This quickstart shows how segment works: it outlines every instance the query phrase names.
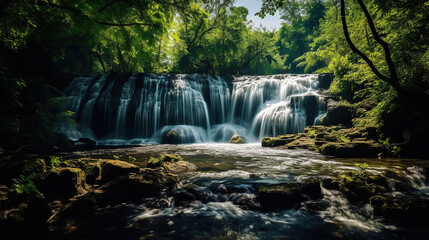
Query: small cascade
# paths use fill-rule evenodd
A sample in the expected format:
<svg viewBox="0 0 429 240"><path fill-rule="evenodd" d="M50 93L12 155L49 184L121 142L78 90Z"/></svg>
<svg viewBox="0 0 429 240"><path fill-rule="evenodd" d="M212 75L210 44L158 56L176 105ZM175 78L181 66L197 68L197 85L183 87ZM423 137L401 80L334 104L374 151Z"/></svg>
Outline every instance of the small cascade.
<svg viewBox="0 0 429 240"><path fill-rule="evenodd" d="M250 141L258 141L263 137L302 132L305 126L317 124L327 109L322 96L318 94L318 75L293 75L247 76L234 77L232 81L219 77L195 74L144 74L109 73L89 78L76 78L67 89L70 100L69 110L77 113L78 128L70 127L64 130L71 138L88 137L100 140L128 141L134 139L147 139L140 142L175 143L218 142L228 142L233 135L238 134ZM178 134L173 142L168 142L167 134Z"/></svg>

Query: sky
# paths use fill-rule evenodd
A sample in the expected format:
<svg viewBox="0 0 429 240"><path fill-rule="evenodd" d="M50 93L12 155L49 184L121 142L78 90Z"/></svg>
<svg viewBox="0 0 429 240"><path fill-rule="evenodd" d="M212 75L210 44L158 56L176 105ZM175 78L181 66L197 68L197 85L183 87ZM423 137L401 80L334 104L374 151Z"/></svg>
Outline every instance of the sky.
<svg viewBox="0 0 429 240"><path fill-rule="evenodd" d="M251 20L254 24L255 27L259 27L261 25L271 30L278 30L281 26L282 21L278 12L273 16L272 16L268 14L264 19L262 19L257 16L255 16L255 13L259 12L261 8L262 4L262 0L237 0L235 4L233 5L238 6L242 6L246 7L249 11L248 20Z"/></svg>

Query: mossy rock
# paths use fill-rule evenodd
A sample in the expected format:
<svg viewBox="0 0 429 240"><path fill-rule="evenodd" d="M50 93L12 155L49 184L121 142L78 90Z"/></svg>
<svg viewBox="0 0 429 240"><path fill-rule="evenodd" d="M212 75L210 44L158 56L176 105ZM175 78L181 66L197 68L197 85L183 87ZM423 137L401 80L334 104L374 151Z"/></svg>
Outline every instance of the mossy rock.
<svg viewBox="0 0 429 240"><path fill-rule="evenodd" d="M325 155L328 155L338 157L373 157L373 158L377 157L379 153L385 152L384 147L379 144L376 144L372 142L368 141L369 142L357 142L349 143L341 142L343 143L335 142L331 142L324 144L320 147L320 152Z"/></svg>
<svg viewBox="0 0 429 240"><path fill-rule="evenodd" d="M346 171L338 175L339 188L341 192L343 192L350 202L355 203L363 202L367 203L372 196L380 194L387 192L389 186L387 180L384 176L376 175L372 175L365 172L355 171Z"/></svg>
<svg viewBox="0 0 429 240"><path fill-rule="evenodd" d="M102 161L102 169L101 180L104 182L110 181L122 176L126 176L132 173L139 173L140 169L138 166L123 161L117 160L106 160Z"/></svg>
<svg viewBox="0 0 429 240"><path fill-rule="evenodd" d="M178 131L173 129L169 131L163 136L162 135L161 144L178 144L182 143L181 140L181 133Z"/></svg>
<svg viewBox="0 0 429 240"><path fill-rule="evenodd" d="M76 195L82 194L86 192L86 179L85 174L82 169L76 168L72 168L69 167L65 168L55 168L50 171L46 177L42 182L40 187L41 191L47 198L56 199L68 199Z"/></svg>
<svg viewBox="0 0 429 240"><path fill-rule="evenodd" d="M383 216L387 222L391 222L402 226L413 227L425 227L429 226L429 221L427 220L429 215L429 200L422 198L416 197L396 196L398 197L390 196L386 196L378 195L370 198L370 202L374 209L374 214L379 216Z"/></svg>
<svg viewBox="0 0 429 240"><path fill-rule="evenodd" d="M99 192L99 197L105 204L114 203L137 203L143 201L144 198L157 196L165 190L172 190L179 183L179 179L177 175L166 173L162 171L150 169L142 169L141 174L129 175L120 177L104 185Z"/></svg>
<svg viewBox="0 0 429 240"><path fill-rule="evenodd" d="M242 136L238 135L235 135L231 137L230 142L230 143L237 144L242 144L246 143L246 141Z"/></svg>
<svg viewBox="0 0 429 240"><path fill-rule="evenodd" d="M174 154L163 154L158 158L151 157L147 165L148 168L156 168L160 167L165 163L172 163L180 161L184 160L183 159L181 156Z"/></svg>
<svg viewBox="0 0 429 240"><path fill-rule="evenodd" d="M262 206L268 209L285 209L290 208L299 203L301 199L301 185L298 183L282 183L278 184L266 185L261 185L257 187L256 192L257 198Z"/></svg>

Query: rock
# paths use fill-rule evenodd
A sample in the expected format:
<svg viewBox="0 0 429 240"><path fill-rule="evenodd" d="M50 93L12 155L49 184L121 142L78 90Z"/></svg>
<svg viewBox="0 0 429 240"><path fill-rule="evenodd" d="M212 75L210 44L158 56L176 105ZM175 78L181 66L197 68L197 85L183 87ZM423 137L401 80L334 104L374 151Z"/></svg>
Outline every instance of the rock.
<svg viewBox="0 0 429 240"><path fill-rule="evenodd" d="M102 201L106 203L117 203L140 202L147 197L153 197L159 195L160 192L165 189L171 189L179 183L179 179L176 175L152 169L143 169L140 174L124 176L118 178L102 186L99 190L99 194Z"/></svg>
<svg viewBox="0 0 429 240"><path fill-rule="evenodd" d="M324 188L331 190L339 190L340 188L340 182L331 178L326 178L324 179L323 179L322 183Z"/></svg>
<svg viewBox="0 0 429 240"><path fill-rule="evenodd" d="M178 144L182 143L181 136L180 137L180 132L176 130L173 129L169 131L164 135L163 135L161 140L161 144Z"/></svg>
<svg viewBox="0 0 429 240"><path fill-rule="evenodd" d="M323 197L320 185L321 184L319 180L320 179L314 178L306 178L308 179L304 179L301 184L301 192L306 195L311 199L319 199Z"/></svg>
<svg viewBox="0 0 429 240"><path fill-rule="evenodd" d="M238 135L234 135L230 140L230 143L238 144L242 144L247 142L246 141L242 136Z"/></svg>
<svg viewBox="0 0 429 240"><path fill-rule="evenodd" d="M135 165L123 161L117 160L106 160L102 162L102 179L100 179L104 182L110 181L122 176L126 176L132 173L139 173L140 169L140 168Z"/></svg>
<svg viewBox="0 0 429 240"><path fill-rule="evenodd" d="M261 143L262 147L275 147L284 145L291 142L295 140L295 135L292 137L286 137L287 135L286 136L272 137L266 137L261 140Z"/></svg>
<svg viewBox="0 0 429 240"><path fill-rule="evenodd" d="M180 161L176 162L166 162L162 164L162 166L166 172L173 173L180 173L192 171L194 171L198 168L195 165L186 161Z"/></svg>
<svg viewBox="0 0 429 240"><path fill-rule="evenodd" d="M94 147L96 145L96 141L92 140L88 138L80 138L72 143L75 143L73 144L80 143L81 143L89 147Z"/></svg>
<svg viewBox="0 0 429 240"><path fill-rule="evenodd" d="M389 187L386 178L382 176L376 175L371 175L365 172L351 171L347 171L340 174L338 178L340 190L347 198L351 203L361 203L359 202L368 203L371 196L387 192Z"/></svg>
<svg viewBox="0 0 429 240"><path fill-rule="evenodd" d="M82 169L85 173L86 177L86 182L89 184L93 184L101 179L102 165L102 161L97 159L79 159L75 160L70 160L65 162L68 166Z"/></svg>
<svg viewBox="0 0 429 240"><path fill-rule="evenodd" d="M329 201L323 199L319 201L308 201L301 204L300 210L302 210L310 212L315 212L324 211L330 207L331 205Z"/></svg>
<svg viewBox="0 0 429 240"><path fill-rule="evenodd" d="M329 126L334 125L342 125L346 126L351 124L351 122L353 111L353 107L349 104L345 104L329 99L327 105L327 113L322 117L320 121L321 125Z"/></svg>
<svg viewBox="0 0 429 240"><path fill-rule="evenodd" d="M374 209L374 214L379 216L383 216L388 222L392 222L398 224L402 226L413 227L425 227L429 226L428 218L429 212L429 200L424 198L415 197L397 196L399 197L377 195L370 198L370 202Z"/></svg>
<svg viewBox="0 0 429 240"><path fill-rule="evenodd" d="M337 157L369 157L376 158L380 152L385 152L385 148L381 145L368 141L366 142L331 142L324 144L320 147L320 151L322 154Z"/></svg>
<svg viewBox="0 0 429 240"><path fill-rule="evenodd" d="M230 195L229 198L234 204L240 206L240 208L247 210L256 210L261 206L255 201L255 197L253 194L245 193L234 193Z"/></svg>
<svg viewBox="0 0 429 240"><path fill-rule="evenodd" d="M178 162L183 160L183 158L178 155L174 154L163 154L158 158L151 157L149 161L148 162L147 167L152 168L156 168L161 167L165 164L163 163L173 163Z"/></svg>
<svg viewBox="0 0 429 240"><path fill-rule="evenodd" d="M47 198L54 199L58 199L65 200L70 198L76 195L80 195L86 192L85 174L82 170L78 168L73 168L67 167L65 168L55 168L50 171L46 177L42 182L40 187L41 191Z"/></svg>
<svg viewBox="0 0 429 240"><path fill-rule="evenodd" d="M186 206L191 202L196 200L196 196L193 194L187 191L179 191L174 193L174 199L177 206Z"/></svg>
<svg viewBox="0 0 429 240"><path fill-rule="evenodd" d="M281 184L266 185L262 185L257 187L256 191L257 199L264 208L271 209L286 209L292 207L301 201L301 187L299 183L279 183Z"/></svg>
<svg viewBox="0 0 429 240"><path fill-rule="evenodd" d="M335 76L334 74L330 73L326 73L324 74L319 74L318 76L319 84L319 88L322 89L329 89L330 86Z"/></svg>

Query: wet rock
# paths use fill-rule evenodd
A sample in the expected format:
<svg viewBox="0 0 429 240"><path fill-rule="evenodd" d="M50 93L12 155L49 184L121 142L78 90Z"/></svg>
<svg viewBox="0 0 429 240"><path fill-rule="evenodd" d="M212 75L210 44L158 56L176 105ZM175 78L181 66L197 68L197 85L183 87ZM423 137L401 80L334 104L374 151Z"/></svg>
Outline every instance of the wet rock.
<svg viewBox="0 0 429 240"><path fill-rule="evenodd" d="M177 185L179 181L178 175L176 175L157 170L149 169L143 169L140 174L129 175L120 177L103 185L98 191L101 199L105 202L121 203L136 202L141 202L143 198L157 196L162 191L171 189Z"/></svg>
<svg viewBox="0 0 429 240"><path fill-rule="evenodd" d="M365 172L347 171L340 174L338 178L340 185L340 190L347 198L351 203L357 203L362 202L367 203L372 196L380 194L387 192L389 187L386 178L382 176L376 175L371 175Z"/></svg>
<svg viewBox="0 0 429 240"><path fill-rule="evenodd" d="M315 178L306 178L308 179L304 179L301 184L301 192L309 197L311 198L309 199L319 199L323 197L320 185L320 183L319 179Z"/></svg>
<svg viewBox="0 0 429 240"><path fill-rule="evenodd" d="M322 180L323 187L330 190L339 190L340 188L340 182L331 178L326 178Z"/></svg>
<svg viewBox="0 0 429 240"><path fill-rule="evenodd" d="M103 182L107 182L115 179L122 176L126 176L132 173L138 173L141 169L135 165L123 161L117 160L106 160L102 162L102 180Z"/></svg>
<svg viewBox="0 0 429 240"><path fill-rule="evenodd" d="M292 141L294 141L289 139L274 138L268 137L264 137L266 138L262 138L261 143L262 147L275 147L284 145Z"/></svg>
<svg viewBox="0 0 429 240"><path fill-rule="evenodd" d="M303 211L314 212L324 211L327 209L331 206L331 203L329 201L325 200L321 200L319 201L307 201L302 203L300 209L305 210Z"/></svg>
<svg viewBox="0 0 429 240"><path fill-rule="evenodd" d="M182 139L181 135L179 131L173 129L173 130L168 131L167 133L162 136L161 140L161 144L178 144L182 143Z"/></svg>
<svg viewBox="0 0 429 240"><path fill-rule="evenodd" d="M163 154L158 158L151 157L149 161L148 162L147 167L151 168L155 168L162 167L164 163L173 163L178 162L183 160L183 158L178 155L174 154Z"/></svg>
<svg viewBox="0 0 429 240"><path fill-rule="evenodd" d="M50 171L46 177L42 182L40 188L41 192L48 198L55 199L68 199L76 195L82 194L86 192L85 173L81 169L77 168L72 168L68 167L66 168L55 168Z"/></svg>
<svg viewBox="0 0 429 240"><path fill-rule="evenodd" d="M285 209L290 208L300 202L301 198L301 187L299 183L279 183L281 184L266 185L262 185L257 187L256 191L257 199L260 203L262 207L269 209L281 209L281 208Z"/></svg>
<svg viewBox="0 0 429 240"><path fill-rule="evenodd" d="M427 221L429 213L429 200L427 199L415 197L397 196L399 197L378 195L371 197L370 202L374 209L374 214L379 216L383 216L388 222L392 222L398 224L402 226L413 227L424 227L429 226L429 222Z"/></svg>
<svg viewBox="0 0 429 240"><path fill-rule="evenodd" d="M198 168L195 165L186 161L179 161L177 162L164 162L162 166L166 172L175 173L180 173L192 171L194 171Z"/></svg>
<svg viewBox="0 0 429 240"><path fill-rule="evenodd" d="M385 152L384 146L370 142L331 142L325 144L320 147L320 152L325 155L333 156L338 157L377 157L380 152Z"/></svg>
<svg viewBox="0 0 429 240"><path fill-rule="evenodd" d="M187 191L185 191L181 190L183 191L178 191L173 194L176 205L181 206L188 206L189 203L196 200L197 199L195 195Z"/></svg>
<svg viewBox="0 0 429 240"><path fill-rule="evenodd" d="M102 166L102 162L101 160L91 159L79 159L75 160L70 160L65 163L70 167L74 167L82 169L85 173L86 177L86 182L89 184L93 184L101 179Z"/></svg>
<svg viewBox="0 0 429 240"><path fill-rule="evenodd" d="M351 124L351 122L353 111L353 107L349 104L345 104L329 99L327 105L327 113L320 119L320 123L323 125L327 126L336 125L342 125L346 126Z"/></svg>
<svg viewBox="0 0 429 240"><path fill-rule="evenodd" d="M229 198L233 203L239 206L240 206L240 208L247 210L255 210L259 208L261 206L256 202L255 197L255 195L247 193L234 193L230 195Z"/></svg>
<svg viewBox="0 0 429 240"><path fill-rule="evenodd" d="M237 144L241 144L246 143L246 141L242 136L238 135L235 135L231 137L230 142L231 143Z"/></svg>

